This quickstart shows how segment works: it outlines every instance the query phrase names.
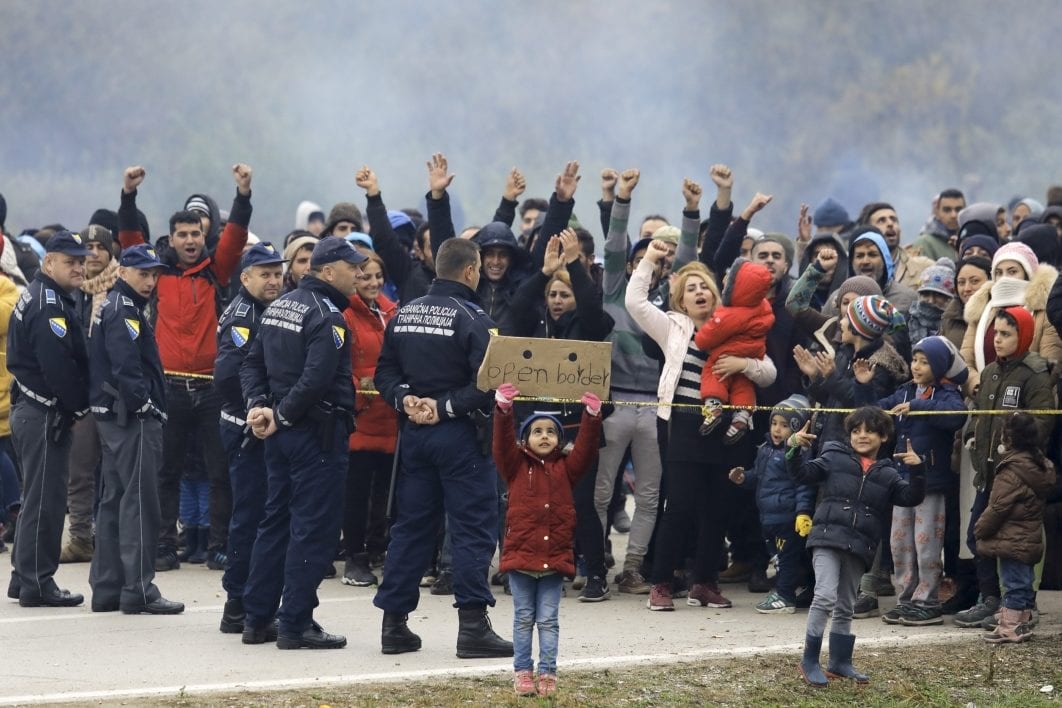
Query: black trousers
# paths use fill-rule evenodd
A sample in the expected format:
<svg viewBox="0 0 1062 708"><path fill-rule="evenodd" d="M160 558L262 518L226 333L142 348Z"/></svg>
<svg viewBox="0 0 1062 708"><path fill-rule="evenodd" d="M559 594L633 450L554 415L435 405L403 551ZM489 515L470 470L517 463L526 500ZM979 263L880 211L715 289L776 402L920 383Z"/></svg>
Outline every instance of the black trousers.
<svg viewBox="0 0 1062 708"><path fill-rule="evenodd" d="M386 519L386 509L394 460L394 454L374 451L351 451L349 455L348 473L346 479L346 495L344 507L343 536L345 551L350 555L368 552L374 554L383 553L386 549L387 524Z"/></svg>
<svg viewBox="0 0 1062 708"><path fill-rule="evenodd" d="M691 580L695 583L715 582L718 575L718 560L723 552L725 523L727 515L727 486L731 486L727 478L727 469L723 466L701 462L669 461L664 470L667 493L664 510L656 539L651 580L654 584L671 581L675 571L683 568L688 539L692 536L697 539Z"/></svg>

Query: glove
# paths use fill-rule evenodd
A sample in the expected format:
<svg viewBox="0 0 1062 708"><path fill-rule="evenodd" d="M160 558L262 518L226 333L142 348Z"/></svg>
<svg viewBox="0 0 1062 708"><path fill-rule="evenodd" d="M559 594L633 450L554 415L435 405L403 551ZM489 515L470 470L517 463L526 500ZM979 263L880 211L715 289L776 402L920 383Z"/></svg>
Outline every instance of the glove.
<svg viewBox="0 0 1062 708"><path fill-rule="evenodd" d="M495 395L495 400L499 409L507 413L513 407L513 401L519 394L519 390L513 385L509 383L503 383L497 389Z"/></svg>
<svg viewBox="0 0 1062 708"><path fill-rule="evenodd" d="M580 400L582 404L584 404L588 413L593 416L597 416L601 410L601 401L599 397L589 391L583 394Z"/></svg>
<svg viewBox="0 0 1062 708"><path fill-rule="evenodd" d="M807 537L812 529L812 518L806 514L800 514L796 516L795 525L795 531L802 537Z"/></svg>

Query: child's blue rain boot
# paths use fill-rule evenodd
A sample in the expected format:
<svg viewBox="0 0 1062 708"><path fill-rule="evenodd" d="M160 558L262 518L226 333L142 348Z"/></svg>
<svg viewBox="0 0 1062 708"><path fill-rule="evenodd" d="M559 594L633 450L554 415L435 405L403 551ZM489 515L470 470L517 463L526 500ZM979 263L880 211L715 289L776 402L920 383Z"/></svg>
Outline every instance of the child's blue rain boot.
<svg viewBox="0 0 1062 708"><path fill-rule="evenodd" d="M823 672L819 663L822 641L822 636L806 635L803 658L800 664L800 670L806 682L812 687L821 688L828 686L827 677Z"/></svg>
<svg viewBox="0 0 1062 708"><path fill-rule="evenodd" d="M859 684L867 684L871 681L868 676L860 673L853 667L852 661L855 639L854 635L831 633L829 637L829 661L826 675L830 678L846 678L854 680Z"/></svg>

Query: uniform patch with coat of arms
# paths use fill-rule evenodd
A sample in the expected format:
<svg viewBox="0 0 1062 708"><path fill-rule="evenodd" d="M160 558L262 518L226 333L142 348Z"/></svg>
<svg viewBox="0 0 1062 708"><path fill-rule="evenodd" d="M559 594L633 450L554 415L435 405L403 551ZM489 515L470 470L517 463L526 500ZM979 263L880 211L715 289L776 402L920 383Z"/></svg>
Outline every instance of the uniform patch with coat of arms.
<svg viewBox="0 0 1062 708"><path fill-rule="evenodd" d="M139 320L126 318L125 322L128 332L132 340L136 340L139 336L140 332L140 324Z"/></svg>
<svg viewBox="0 0 1062 708"><path fill-rule="evenodd" d="M343 345L345 338L345 331L343 327L339 326L333 325L333 329L334 343L337 349L340 349Z"/></svg>
<svg viewBox="0 0 1062 708"><path fill-rule="evenodd" d="M59 317L57 318L49 318L49 325L51 330L57 337L62 338L64 337L68 330L65 318Z"/></svg>

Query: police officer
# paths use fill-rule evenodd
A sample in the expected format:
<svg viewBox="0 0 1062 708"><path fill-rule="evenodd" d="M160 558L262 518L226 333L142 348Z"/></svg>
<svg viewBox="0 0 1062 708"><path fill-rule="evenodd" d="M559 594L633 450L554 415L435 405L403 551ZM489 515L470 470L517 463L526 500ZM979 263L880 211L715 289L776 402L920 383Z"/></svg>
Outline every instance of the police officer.
<svg viewBox="0 0 1062 708"><path fill-rule="evenodd" d="M222 581L227 597L220 625L222 633L242 633L244 624L243 593L258 525L262 518L266 496L266 479L263 446L251 433L245 419L245 404L240 385L239 370L257 332L263 312L281 293L284 260L269 242L253 245L241 260L240 291L223 313L217 331L217 359L215 364L214 387L222 401L220 428L222 442L228 455L233 504L228 537L227 561Z"/></svg>
<svg viewBox="0 0 1062 708"><path fill-rule="evenodd" d="M119 262L119 277L94 319L89 340L91 410L97 421L102 451L102 489L97 515L96 545L90 570L93 612L121 611L127 614L177 614L183 612L184 604L164 599L153 582L155 554L160 522L158 475L162 460L162 432L165 416L163 374L154 333L144 311L164 267L151 247L141 243L124 251Z"/></svg>
<svg viewBox="0 0 1062 708"><path fill-rule="evenodd" d="M15 545L12 554L13 575L9 591L23 607L81 605L84 596L58 588L53 576L58 566L66 508L71 425L88 412L88 357L82 324L72 294L84 281L87 251L79 235L62 230L47 240L42 267L18 300L8 329L7 366L17 382L14 393L16 400L11 413L12 437L24 474L22 506L17 524Z"/></svg>
<svg viewBox="0 0 1062 708"><path fill-rule="evenodd" d="M495 602L486 580L495 547L498 515L496 471L480 450L471 416L490 407L493 395L476 389L477 373L486 350L493 323L476 303L481 261L478 245L466 239L448 239L435 256L437 278L426 295L404 306L388 325L374 380L381 396L409 418L402 423L399 473L396 484L398 515L392 530L382 583L373 603L384 611L381 649L386 655L419 650L422 640L407 628L407 614L418 606L420 575L431 559L441 515L445 509L451 535L454 591L460 624L456 655L461 658L512 657L513 645L493 632L485 609Z"/></svg>
<svg viewBox="0 0 1062 708"><path fill-rule="evenodd" d="M244 643L257 644L271 640L274 614L277 622L276 646L281 649L324 649L345 647L347 638L327 633L313 620L312 613L318 603L316 589L332 562L340 529L347 462L347 439L353 428L354 389L352 379L349 332L342 314L354 292L365 257L341 238L325 238L313 248L309 273L300 280L296 289L275 300L263 313L259 330L240 372L243 393L248 403L247 420L257 437L264 439L268 488L265 510L252 551L249 574L244 589Z"/></svg>

